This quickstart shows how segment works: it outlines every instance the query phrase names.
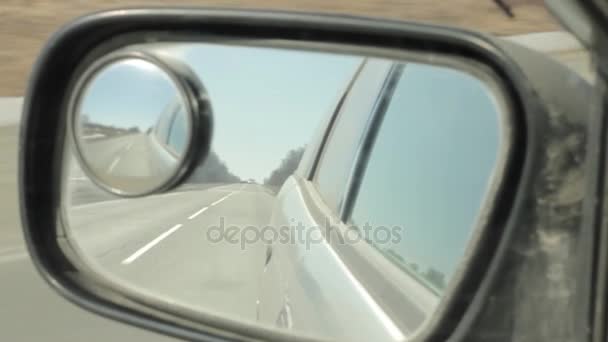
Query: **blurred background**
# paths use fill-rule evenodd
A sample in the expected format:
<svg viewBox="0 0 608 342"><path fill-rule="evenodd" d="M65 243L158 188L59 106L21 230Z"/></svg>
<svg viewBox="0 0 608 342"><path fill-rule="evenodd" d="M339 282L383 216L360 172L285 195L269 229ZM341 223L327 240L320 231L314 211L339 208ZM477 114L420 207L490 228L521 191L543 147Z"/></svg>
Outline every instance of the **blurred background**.
<svg viewBox="0 0 608 342"><path fill-rule="evenodd" d="M197 6L270 9L290 10L370 16L394 19L419 21L466 28L499 35L514 35L532 32L551 31L558 29L557 23L553 20L545 8L542 0L504 0L512 9L515 15L514 19L508 18L493 0L306 0L171 0L3 0L0 4L0 70L0 96L21 96L31 67L36 56L48 37L68 21L82 15L101 10L122 7L145 6Z"/></svg>
<svg viewBox="0 0 608 342"><path fill-rule="evenodd" d="M537 49L544 49L558 58L584 69L587 57L572 38L559 32L560 28L544 7L542 0L506 0L516 17L510 19L493 0L453 0L445 1L423 0L194 0L187 1L133 0L1 0L0 5L0 239L0 340L5 341L92 341L121 340L162 341L170 339L95 316L65 301L49 289L36 272L27 255L22 238L17 197L17 168L18 132L22 100L31 69L36 57L48 38L65 23L79 16L98 10L129 6L174 6L178 5L291 10L314 12L348 14L417 21L460 27L503 36ZM552 32L551 36L561 43L556 46L537 44L547 36L534 36L540 32Z"/></svg>

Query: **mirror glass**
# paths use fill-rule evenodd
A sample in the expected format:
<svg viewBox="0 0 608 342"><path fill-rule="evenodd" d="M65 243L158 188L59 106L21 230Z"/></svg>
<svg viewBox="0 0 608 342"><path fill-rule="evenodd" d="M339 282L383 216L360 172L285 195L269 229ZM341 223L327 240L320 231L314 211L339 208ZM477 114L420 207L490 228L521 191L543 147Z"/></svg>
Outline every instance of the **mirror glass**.
<svg viewBox="0 0 608 342"><path fill-rule="evenodd" d="M458 282L492 205L510 145L509 107L500 83L488 69L462 57L411 52L389 58L321 51L320 47L246 46L178 42L137 46L184 61L205 85L214 110L214 127L211 151L183 184L170 192L135 198L117 198L100 191L72 158L67 157L63 210L67 223L66 233L83 264L132 296L144 298L147 303L159 302L165 310L186 308L202 319L216 317L323 339L355 341L398 340L416 334ZM119 175L126 169L149 171L143 150L160 130L164 144L179 152L188 142L182 134L167 134L162 114L180 104L179 94L162 72L137 69L140 76L121 77L122 64L101 74L88 92L95 96L82 109L99 128L113 125L104 118L119 118L138 113L115 130L86 131L87 145L101 170L108 171L115 159L95 151L96 143L119 141L102 151L118 150L131 146L131 158L123 157L111 171ZM173 127L188 130L178 110Z"/></svg>
<svg viewBox="0 0 608 342"><path fill-rule="evenodd" d="M137 58L126 58L110 62L93 71L91 75L84 76L72 115L74 127L73 131L76 150L79 155L83 167L97 184L105 189L119 194L132 195L145 194L165 185L175 175L185 154L191 133L188 103L177 84L166 71L150 61Z"/></svg>

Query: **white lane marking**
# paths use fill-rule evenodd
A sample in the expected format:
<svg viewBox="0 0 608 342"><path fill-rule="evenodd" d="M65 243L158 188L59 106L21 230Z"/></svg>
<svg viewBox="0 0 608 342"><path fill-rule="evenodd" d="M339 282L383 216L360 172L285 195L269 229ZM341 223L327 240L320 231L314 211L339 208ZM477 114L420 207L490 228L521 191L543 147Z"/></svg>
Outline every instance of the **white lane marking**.
<svg viewBox="0 0 608 342"><path fill-rule="evenodd" d="M108 172L112 172L114 168L118 163L120 159L120 157L116 157L118 158L115 158L111 165L109 167L107 171Z"/></svg>
<svg viewBox="0 0 608 342"><path fill-rule="evenodd" d="M191 220L198 216L200 214L205 211L211 207L216 205L220 203L228 198L238 192L238 190L232 192L216 201L212 203L208 206L201 209L187 218L190 220Z"/></svg>
<svg viewBox="0 0 608 342"><path fill-rule="evenodd" d="M245 185L242 185L239 189L232 192L220 199L212 203L210 206L212 206L216 205L230 197L235 194L239 193L243 189Z"/></svg>
<svg viewBox="0 0 608 342"><path fill-rule="evenodd" d="M122 264L126 265L131 263L149 250L161 241L182 227L182 224L177 224L165 232L160 235L156 238L138 250L130 256L122 261Z"/></svg>
<svg viewBox="0 0 608 342"><path fill-rule="evenodd" d="M133 145L133 141L131 141L128 145L119 152L119 156L117 156L109 167L107 171L108 172L112 172L120 160L122 154L126 153L132 146Z"/></svg>
<svg viewBox="0 0 608 342"><path fill-rule="evenodd" d="M230 196L230 194L228 195L223 197L216 201L210 204L212 205L209 206L214 206L220 203L226 199Z"/></svg>
<svg viewBox="0 0 608 342"><path fill-rule="evenodd" d="M234 191L225 196L214 202L209 206L212 206L216 205L218 204L225 200L231 196L238 192L238 190L236 191Z"/></svg>
<svg viewBox="0 0 608 342"><path fill-rule="evenodd" d="M237 192L239 191L234 191L212 203L209 206L205 207L204 207L195 213L188 217L189 220L191 220L198 216L198 215L202 213L211 207L216 205L220 203L228 198Z"/></svg>
<svg viewBox="0 0 608 342"><path fill-rule="evenodd" d="M204 207L192 215L187 218L190 220L191 220L198 216L200 214L208 209L208 207Z"/></svg>

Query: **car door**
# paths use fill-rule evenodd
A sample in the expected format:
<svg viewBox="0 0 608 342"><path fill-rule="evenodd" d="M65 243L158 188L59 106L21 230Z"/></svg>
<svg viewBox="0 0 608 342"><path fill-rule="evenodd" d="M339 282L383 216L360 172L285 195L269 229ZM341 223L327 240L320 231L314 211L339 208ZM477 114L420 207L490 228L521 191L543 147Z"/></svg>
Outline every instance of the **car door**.
<svg viewBox="0 0 608 342"><path fill-rule="evenodd" d="M335 120L328 120L318 129L328 134L320 134L309 144L298 170L285 183L278 195L270 225L279 229L282 234L269 250L263 276L259 313L260 320L280 327L302 331L318 331L320 336L343 336L344 332L337 320L344 324L365 319L365 314L354 316L344 316L342 312L345 306L353 305L365 307L361 300L359 291L330 246L322 242L327 229L326 223L339 221L339 208L347 187L346 181L355 161L357 150L379 94L390 72L392 63L381 59L372 59L365 62L342 102ZM384 330L368 321L370 337ZM331 300L337 295L340 291L345 300L338 303ZM320 169L331 171L319 177L311 175ZM323 219L317 216L322 212ZM318 164L318 169L313 168Z"/></svg>
<svg viewBox="0 0 608 342"><path fill-rule="evenodd" d="M436 309L441 298L457 280L459 262L464 259L469 241L474 241L477 223L484 209L484 199L490 194L494 169L500 167L499 155L500 123L492 94L478 90L479 84L471 77L439 68L433 70L416 63L394 64L379 60L367 62L347 98L329 134L312 175L294 174L280 192L273 218L273 226L296 225L294 242L274 244L265 271L269 279L275 279L276 288L267 280L263 298L274 298L274 306L262 306L261 319L274 319L278 326L303 331L320 331L324 337L357 340L382 336L388 340L398 340L413 334ZM440 91L441 97L428 97L430 87ZM437 160L436 155L449 155Z"/></svg>

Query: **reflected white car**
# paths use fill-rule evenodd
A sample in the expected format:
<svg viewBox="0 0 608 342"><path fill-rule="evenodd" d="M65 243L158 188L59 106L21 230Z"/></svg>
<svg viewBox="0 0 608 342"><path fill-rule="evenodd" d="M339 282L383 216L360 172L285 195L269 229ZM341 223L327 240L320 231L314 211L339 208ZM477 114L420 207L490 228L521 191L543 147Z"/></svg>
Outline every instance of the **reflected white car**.
<svg viewBox="0 0 608 342"><path fill-rule="evenodd" d="M508 127L504 123L505 106L492 90L497 84L489 77L482 77L464 64L442 68L440 59L431 67L415 63L400 64L380 59L366 59L319 127L306 149L298 168L282 186L278 194L270 225L276 229L274 239L268 243L258 302L258 318L261 322L296 331L316 332L317 336L339 340L403 340L416 333L440 307L442 298L460 284L461 272L479 234L479 227L496 188L495 174L501 172L505 164L504 137L508 136ZM572 94L570 101L582 101L590 93L588 84L563 66L529 50L505 42L505 46L526 68L537 69L533 79L542 96L553 96L556 90L543 84L548 74L564 79L578 80L580 94ZM387 229L388 239L378 238L379 227L397 227L399 231Z"/></svg>

